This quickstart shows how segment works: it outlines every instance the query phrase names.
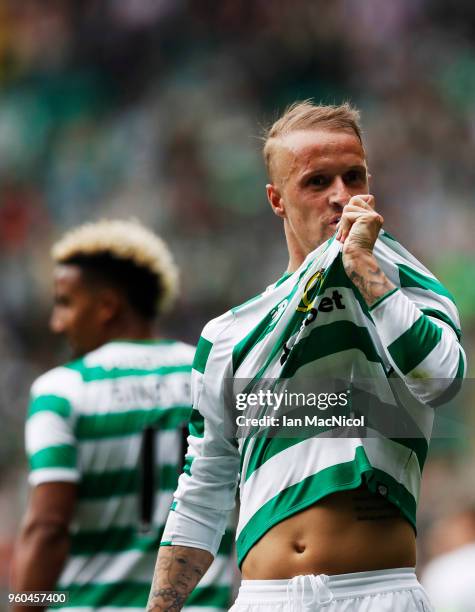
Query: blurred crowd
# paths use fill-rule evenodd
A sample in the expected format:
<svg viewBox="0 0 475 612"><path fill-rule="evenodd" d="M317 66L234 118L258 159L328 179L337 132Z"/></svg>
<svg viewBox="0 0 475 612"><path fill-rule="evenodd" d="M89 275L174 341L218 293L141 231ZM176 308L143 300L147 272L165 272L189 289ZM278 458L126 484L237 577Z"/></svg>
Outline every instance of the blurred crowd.
<svg viewBox="0 0 475 612"><path fill-rule="evenodd" d="M2 421L0 496L9 495L19 507L24 496L22 431L29 385L36 374L68 358L60 342L53 341L47 328L51 281L48 246L66 229L80 222L105 216L138 217L168 240L181 269L181 301L163 324L163 332L195 343L206 320L249 298L281 275L287 262L281 227L265 202L265 175L260 150L263 130L289 102L310 97L330 104L348 99L361 109L373 186L387 229L437 274L457 298L472 377L475 348L474 148L475 144L475 4L460 0L456 8L440 0L331 0L120 0L0 0L0 362L0 414ZM475 500L474 453L469 429L465 442L436 440L421 503L422 534L438 512L450 512L450 499ZM8 550L15 517L0 522L0 577L3 549ZM422 538L421 560L431 555ZM4 500L0 505L0 518L6 514Z"/></svg>

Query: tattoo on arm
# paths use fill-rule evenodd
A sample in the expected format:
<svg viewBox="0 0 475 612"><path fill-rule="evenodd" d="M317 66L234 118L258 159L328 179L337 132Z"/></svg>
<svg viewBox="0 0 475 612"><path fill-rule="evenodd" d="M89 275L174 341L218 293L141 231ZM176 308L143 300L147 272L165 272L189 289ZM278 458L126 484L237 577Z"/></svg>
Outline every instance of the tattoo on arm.
<svg viewBox="0 0 475 612"><path fill-rule="evenodd" d="M147 612L177 612L181 610L188 596L197 584L208 568L212 560L212 555L207 551L181 546L160 547L160 549L147 608Z"/></svg>
<svg viewBox="0 0 475 612"><path fill-rule="evenodd" d="M365 258L362 262L357 264L352 260L345 265L347 274L350 279L359 290L368 306L370 306L374 303L381 297L393 289L394 285L389 280L379 266L373 255L368 258Z"/></svg>
<svg viewBox="0 0 475 612"><path fill-rule="evenodd" d="M174 589L170 588L163 588L152 591L151 595L153 599L152 602L148 608L148 612L156 612L166 610L173 612L181 610L186 598ZM166 602L166 607L164 607L155 600L160 598Z"/></svg>

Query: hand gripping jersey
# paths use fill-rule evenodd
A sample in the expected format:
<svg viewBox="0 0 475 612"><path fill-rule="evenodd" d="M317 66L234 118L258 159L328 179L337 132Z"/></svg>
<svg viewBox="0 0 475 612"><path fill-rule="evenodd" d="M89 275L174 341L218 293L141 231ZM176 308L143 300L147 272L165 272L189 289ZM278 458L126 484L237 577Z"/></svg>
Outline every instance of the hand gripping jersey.
<svg viewBox="0 0 475 612"><path fill-rule="evenodd" d="M194 347L179 342L163 341L119 341L111 342L75 361L47 372L34 382L26 427L26 442L30 465L30 485L59 481L78 483L78 497L71 533L71 550L55 589L69 592L69 602L63 606L83 612L98 611L142 612L145 608L152 580L158 546L182 465L184 452L182 426L187 424L191 410L190 391L190 374ZM228 558L232 547L232 532L227 532L215 561L183 609L189 612L217 612L228 609L231 595L232 566Z"/></svg>
<svg viewBox="0 0 475 612"><path fill-rule="evenodd" d="M297 271L285 276L262 294L209 323L203 330L193 365L193 403L187 459L188 469L181 475L161 545L175 544L203 548L215 554L226 523L226 515L233 506L236 486L240 485L240 514L237 535L238 560L240 564L249 550L272 526L334 492L358 487L362 483L388 497L414 526L422 470L431 433L434 406L453 391L464 374L465 358L460 343L459 319L452 297L436 278L390 235L382 231L373 251L384 273L397 287L369 308L344 271L340 243L332 238L308 256ZM266 379L293 379L298 376L327 378L370 379L388 407L399 402L390 383L396 378L410 402L417 404L413 414L420 436L394 438L377 434L361 437L331 437L320 435L293 438L250 436L237 440L225 436L223 423L227 380L247 380L247 393Z"/></svg>

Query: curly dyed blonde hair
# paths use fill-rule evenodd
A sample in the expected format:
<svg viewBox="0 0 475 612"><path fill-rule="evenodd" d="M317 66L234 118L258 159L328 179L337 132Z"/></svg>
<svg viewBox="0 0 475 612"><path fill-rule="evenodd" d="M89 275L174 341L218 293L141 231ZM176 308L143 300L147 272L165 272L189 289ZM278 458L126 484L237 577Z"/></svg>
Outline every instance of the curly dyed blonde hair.
<svg viewBox="0 0 475 612"><path fill-rule="evenodd" d="M114 220L104 219L97 222L86 223L67 232L51 249L52 260L57 264L75 264L88 269L93 274L98 274L107 280L115 280L117 284L123 284L125 288L132 305L139 306L138 310L145 316L153 317L168 309L176 298L178 287L178 271L168 247L164 241L136 220ZM131 286L125 287L130 280Z"/></svg>

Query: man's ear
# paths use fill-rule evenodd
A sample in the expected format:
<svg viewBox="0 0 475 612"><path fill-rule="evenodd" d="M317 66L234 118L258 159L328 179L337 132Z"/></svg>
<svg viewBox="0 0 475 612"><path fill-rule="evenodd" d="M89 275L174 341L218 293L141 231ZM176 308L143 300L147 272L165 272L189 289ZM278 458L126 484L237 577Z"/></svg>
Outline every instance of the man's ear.
<svg viewBox="0 0 475 612"><path fill-rule="evenodd" d="M272 184L266 184L266 190L267 198L269 202L274 213L278 216L282 218L286 217L284 201L281 194L280 189L276 185Z"/></svg>
<svg viewBox="0 0 475 612"><path fill-rule="evenodd" d="M106 324L116 317L121 308L123 299L119 292L111 288L105 288L100 290L99 302L97 307L98 309L98 315L102 323Z"/></svg>

